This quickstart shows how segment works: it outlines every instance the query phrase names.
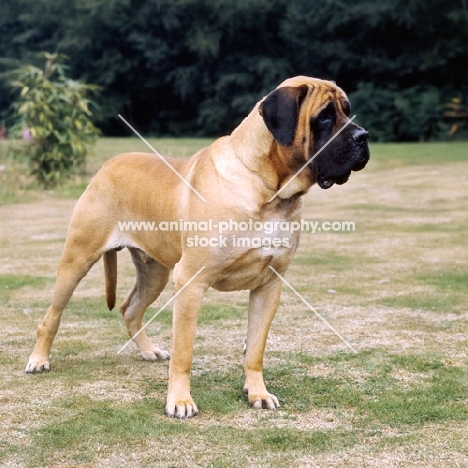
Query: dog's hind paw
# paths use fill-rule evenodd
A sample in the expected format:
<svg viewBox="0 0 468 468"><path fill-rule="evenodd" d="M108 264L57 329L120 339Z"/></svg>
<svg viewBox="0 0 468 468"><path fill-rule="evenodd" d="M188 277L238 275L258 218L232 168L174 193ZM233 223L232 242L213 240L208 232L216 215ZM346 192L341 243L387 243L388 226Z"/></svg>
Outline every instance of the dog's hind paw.
<svg viewBox="0 0 468 468"><path fill-rule="evenodd" d="M165 361L170 359L170 353L164 350L155 347L154 349L150 350L140 351L140 354L143 359L147 361Z"/></svg>
<svg viewBox="0 0 468 468"><path fill-rule="evenodd" d="M50 365L48 361L46 360L36 359L30 358L30 359L25 369L25 372L29 374L41 373L50 371Z"/></svg>

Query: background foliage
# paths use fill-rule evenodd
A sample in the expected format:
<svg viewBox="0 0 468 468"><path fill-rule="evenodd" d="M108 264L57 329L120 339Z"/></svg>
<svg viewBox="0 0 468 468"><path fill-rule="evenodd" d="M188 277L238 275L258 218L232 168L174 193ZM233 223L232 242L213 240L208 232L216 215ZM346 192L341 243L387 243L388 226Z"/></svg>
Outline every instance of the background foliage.
<svg viewBox="0 0 468 468"><path fill-rule="evenodd" d="M70 56L71 74L74 78L100 85L103 90L96 123L107 134L126 134L127 130L117 117L120 112L143 131L155 134L216 135L228 132L243 118L257 100L289 75L301 74L333 79L350 94L360 121L370 129L376 140L413 140L437 138L445 132L442 105L458 95L466 101L468 86L468 13L465 0L355 0L351 2L340 0L125 0L7 0L0 3L0 72L34 60L38 51L60 52ZM4 80L0 85L0 118L9 119L11 95Z"/></svg>
<svg viewBox="0 0 468 468"><path fill-rule="evenodd" d="M84 167L89 146L93 143L99 131L90 121L91 116L89 94L97 90L96 86L68 79L65 74L65 66L62 62L62 57L45 53L42 57L45 64L44 70L33 66L24 66L13 72L16 79L11 85L18 90L19 97L13 106L19 119L17 132L28 131L32 140L21 147L21 152L26 152L32 172L44 187L52 187L75 170Z"/></svg>

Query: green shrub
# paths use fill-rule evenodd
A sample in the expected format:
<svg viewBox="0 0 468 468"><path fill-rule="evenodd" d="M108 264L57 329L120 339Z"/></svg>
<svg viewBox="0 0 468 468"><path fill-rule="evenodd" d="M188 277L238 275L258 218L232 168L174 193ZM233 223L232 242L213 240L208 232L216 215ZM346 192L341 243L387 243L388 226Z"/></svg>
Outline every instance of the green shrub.
<svg viewBox="0 0 468 468"><path fill-rule="evenodd" d="M443 100L442 91L435 87L420 85L400 90L395 87L383 88L375 87L372 83L361 84L358 90L350 95L350 99L353 104L353 111L369 131L374 141L424 141L444 139L448 134L448 126L443 119Z"/></svg>
<svg viewBox="0 0 468 468"><path fill-rule="evenodd" d="M19 90L18 100L13 105L19 120L15 133L29 132L31 139L30 144L22 146L30 163L31 171L46 188L55 186L64 178L85 165L87 153L99 132L90 119L92 114L89 107L92 103L87 96L98 89L95 85L86 84L67 78L65 74L66 67L59 61L64 57L45 53L41 55L47 60L44 71L34 66L24 66L13 72L16 79L11 83L14 88Z"/></svg>

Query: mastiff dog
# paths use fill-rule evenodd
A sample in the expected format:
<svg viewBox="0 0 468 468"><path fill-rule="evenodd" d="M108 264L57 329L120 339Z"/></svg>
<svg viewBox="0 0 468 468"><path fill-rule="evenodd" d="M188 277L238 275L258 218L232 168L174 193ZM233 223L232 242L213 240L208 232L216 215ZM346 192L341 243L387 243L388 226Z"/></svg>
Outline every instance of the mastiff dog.
<svg viewBox="0 0 468 468"><path fill-rule="evenodd" d="M191 418L199 413L191 394L190 377L196 325L204 293L210 287L222 291L249 290L248 322L244 362L245 390L250 407L272 409L279 407L278 397L268 392L263 379L263 360L268 332L279 303L282 284L281 277L286 271L299 244L300 230L282 228L285 222L296 226L301 222L302 197L316 182L323 190L346 182L352 171L362 170L369 159L368 132L349 120L350 103L345 93L333 82L301 76L287 80L261 100L233 132L186 159L161 158L157 155L138 152L117 155L106 162L92 180L74 208L62 256L59 265L52 303L37 331L37 341L26 368L26 373L41 373L50 369L49 354L63 311L80 281L102 256L104 261L107 305L112 310L116 299L117 251L128 248L136 268L136 284L120 308L127 328L143 359L150 361L170 359L166 415L177 418ZM142 328L142 319L147 308L156 300L167 283L171 270L174 289L171 343L171 355L153 344ZM140 222L150 223L151 229L141 229ZM124 229L133 223L136 229Z"/></svg>

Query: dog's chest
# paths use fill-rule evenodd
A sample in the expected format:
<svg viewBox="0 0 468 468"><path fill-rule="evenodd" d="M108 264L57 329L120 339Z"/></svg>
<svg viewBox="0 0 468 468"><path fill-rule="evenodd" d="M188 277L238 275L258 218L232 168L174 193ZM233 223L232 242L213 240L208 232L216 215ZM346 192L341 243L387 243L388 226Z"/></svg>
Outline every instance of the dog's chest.
<svg viewBox="0 0 468 468"><path fill-rule="evenodd" d="M298 239L291 239L288 239L288 246L247 248L239 248L230 251L229 256L224 259L226 263L223 268L218 271L217 278L212 286L221 291L231 291L249 289L255 289L268 281L274 274L270 267L274 268L277 271L284 271L291 261L297 246ZM286 242L285 237L282 241Z"/></svg>
<svg viewBox="0 0 468 468"><path fill-rule="evenodd" d="M238 227L246 229L233 230L223 233L224 247L217 251L218 265L224 265L219 270L219 275L213 287L220 290L227 291L246 289L254 289L265 283L274 274L271 267L278 271L285 271L292 259L299 243L301 223L298 209L291 217L265 216L247 226L246 222Z"/></svg>

